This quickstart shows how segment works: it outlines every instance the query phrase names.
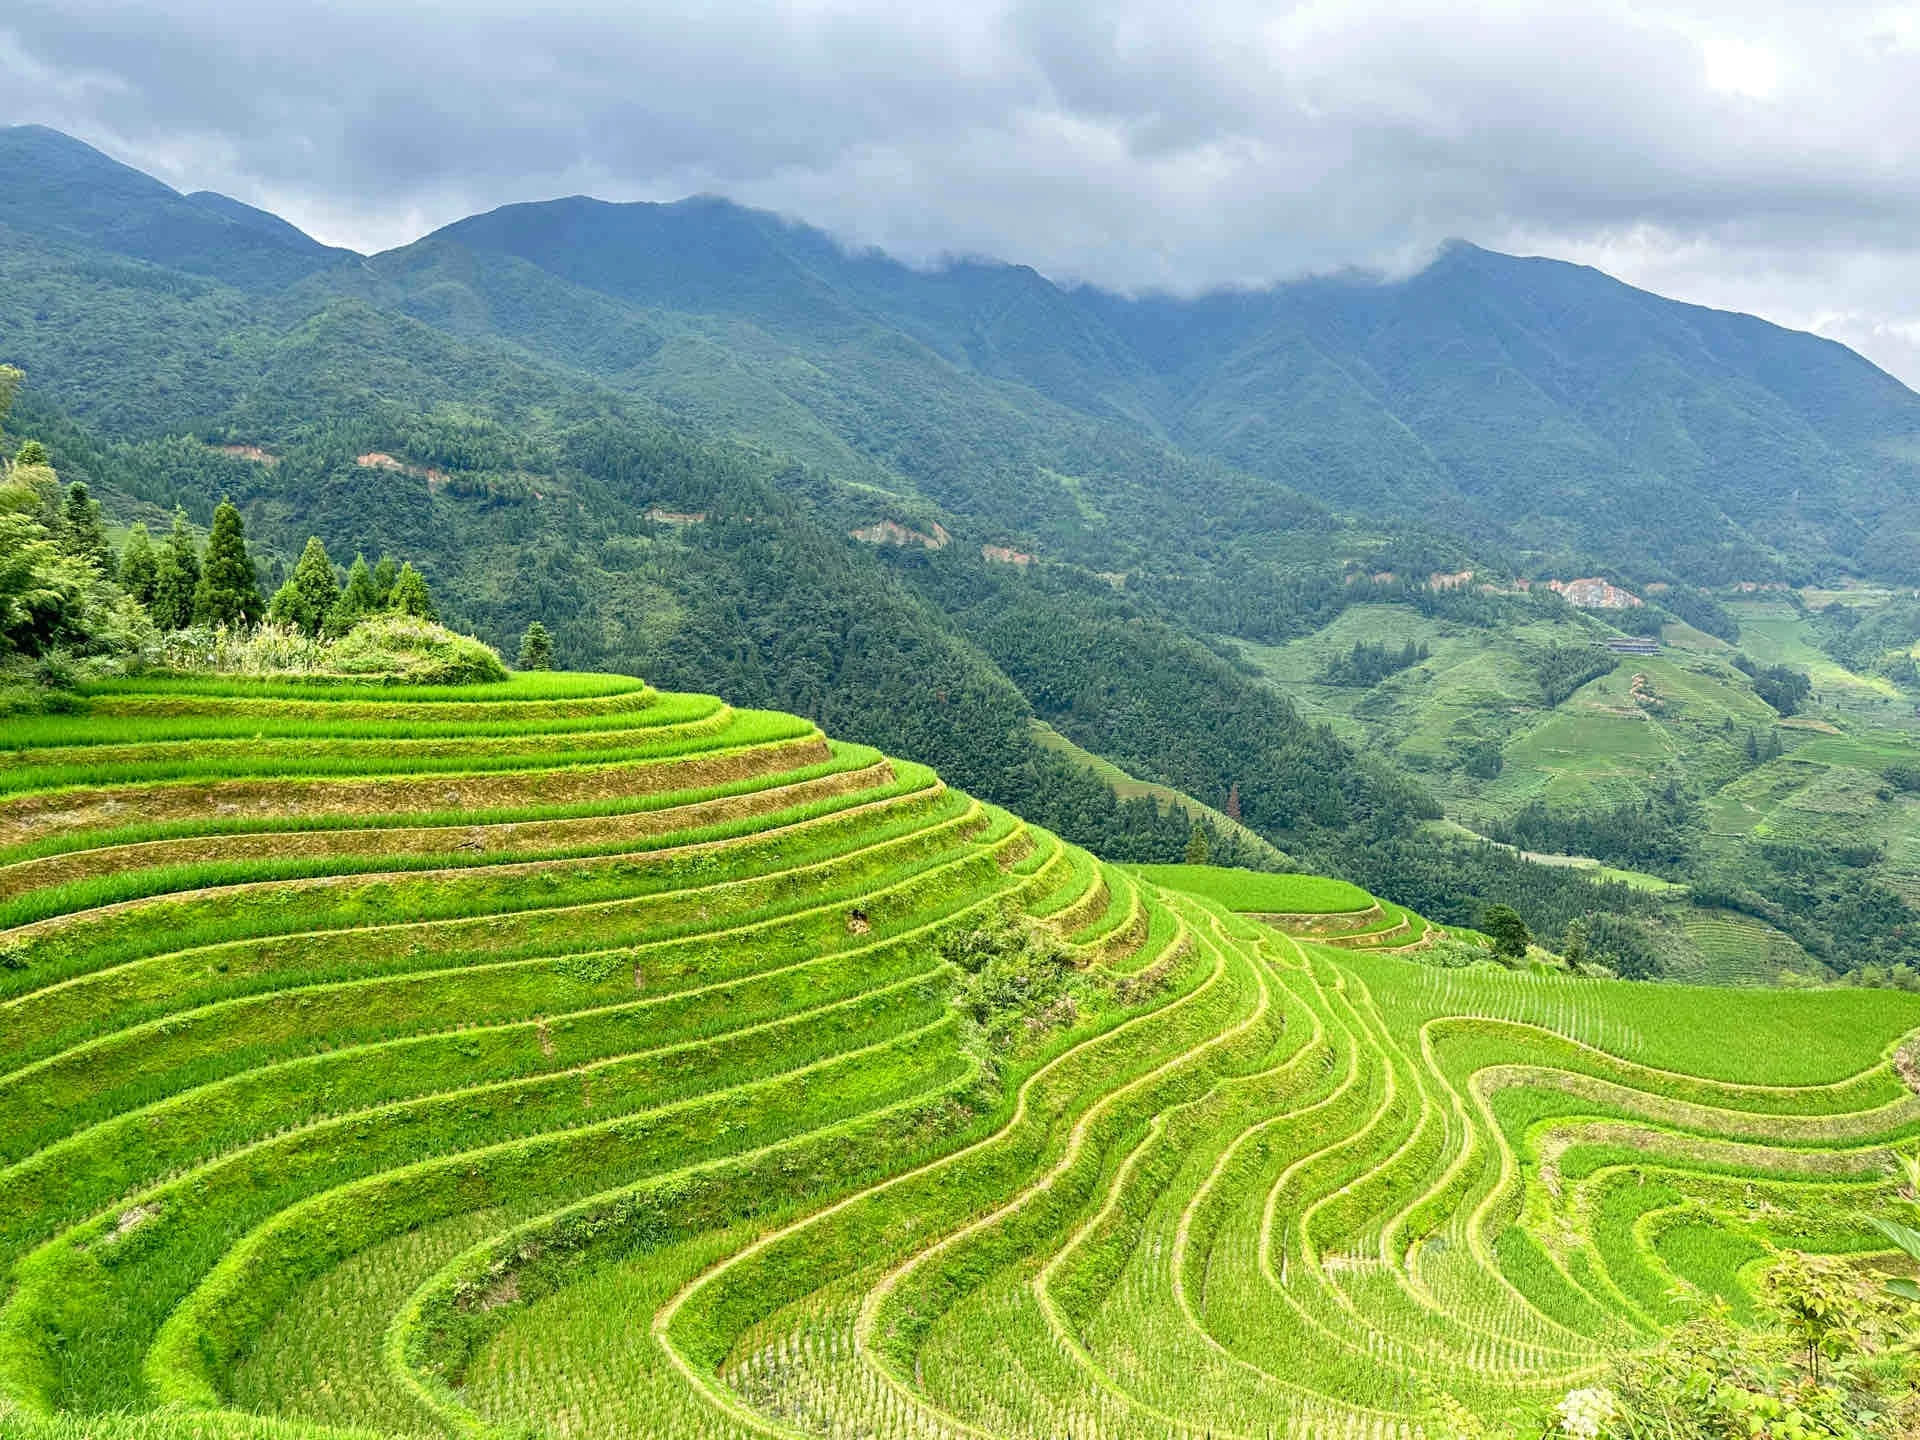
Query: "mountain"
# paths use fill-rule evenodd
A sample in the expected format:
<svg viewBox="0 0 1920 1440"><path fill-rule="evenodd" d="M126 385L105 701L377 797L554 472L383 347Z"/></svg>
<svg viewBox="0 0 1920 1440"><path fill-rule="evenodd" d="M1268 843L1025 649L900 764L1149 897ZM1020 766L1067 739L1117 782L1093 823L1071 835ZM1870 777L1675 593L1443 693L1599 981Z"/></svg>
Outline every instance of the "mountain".
<svg viewBox="0 0 1920 1440"><path fill-rule="evenodd" d="M289 285L330 265L359 259L352 252L325 246L278 217L209 191L186 196L62 133L40 126L0 127L0 225L61 246L92 248L223 281L247 290L270 290Z"/></svg>
<svg viewBox="0 0 1920 1440"><path fill-rule="evenodd" d="M751 375L774 401L762 413L800 409L864 458L885 465L890 457L837 415L910 365L915 388L986 404L1017 384L1028 415L1064 411L1297 490L1347 511L1432 518L1544 564L1590 557L1618 567L1713 582L1835 567L1913 574L1920 488L1920 397L1843 346L1751 318L1663 300L1584 267L1452 245L1426 270L1401 282L1345 277L1187 300L1060 289L1026 267L970 263L928 272L840 248L820 232L714 200L617 206L578 198L508 208L460 222L373 262L411 313L480 316L526 267L604 300L600 325L649 316L657 330L752 333L703 356L670 341L623 381L666 398ZM565 358L513 316L501 314L494 331ZM769 439L768 422L748 418L736 428Z"/></svg>
<svg viewBox="0 0 1920 1440"><path fill-rule="evenodd" d="M1789 810L1808 843L1784 847L1719 792L1795 770L1808 730L1778 728L1734 615L1739 583L1920 579L1920 397L1829 341L1650 296L1583 268L1456 246L1404 281L1347 276L1185 299L1061 287L1026 267L976 260L923 271L721 199L618 206L580 197L502 208L371 258L325 248L273 216L221 196L180 193L52 131L0 131L0 358L28 371L11 427L46 442L62 475L90 483L114 526L237 503L269 589L315 534L338 560L392 551L421 567L451 621L505 647L535 618L552 630L561 660L803 714L840 734L911 757L1117 861L1178 859L1197 815L1220 812L1259 836L1213 827L1215 857L1271 860L1272 849L1467 925L1492 901L1516 904L1543 935L1604 911L1604 952L1635 973L1710 973L1674 908L1696 893L1764 921L1795 968L1901 967L1920 959L1920 871L1904 864L1906 740L1829 747L1828 778ZM1745 643L1767 665L1817 666L1882 725L1913 670L1901 624L1861 629L1859 671L1827 663L1830 623L1766 614ZM1600 571L1657 603L1599 615L1506 582ZM1458 828L1632 868L1645 893L1461 841ZM1604 645L1669 626L1706 647L1661 666L1613 668ZM1885 848L1853 844L1838 872L1817 802L1838 784ZM1327 679L1344 656L1383 662L1387 640L1433 657L1362 689ZM1611 758L1574 773L1563 754L1604 734ZM1438 590L1427 577L1465 570L1478 581Z"/></svg>

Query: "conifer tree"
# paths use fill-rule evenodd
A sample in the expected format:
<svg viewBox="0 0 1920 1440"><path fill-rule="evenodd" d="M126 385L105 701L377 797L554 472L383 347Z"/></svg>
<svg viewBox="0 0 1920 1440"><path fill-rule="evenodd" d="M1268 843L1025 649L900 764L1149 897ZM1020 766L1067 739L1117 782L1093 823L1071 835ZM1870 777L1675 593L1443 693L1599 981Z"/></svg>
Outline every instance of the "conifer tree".
<svg viewBox="0 0 1920 1440"><path fill-rule="evenodd" d="M1209 858L1210 850L1206 832L1200 824L1194 823L1183 856L1185 863L1192 864L1206 864Z"/></svg>
<svg viewBox="0 0 1920 1440"><path fill-rule="evenodd" d="M381 608L372 572L363 554L356 554L344 587L324 622L325 633L336 637L348 633L359 620Z"/></svg>
<svg viewBox="0 0 1920 1440"><path fill-rule="evenodd" d="M269 608L269 617L277 623L291 625L316 638L340 598L341 592L333 566L319 537L311 536L291 575L275 594Z"/></svg>
<svg viewBox="0 0 1920 1440"><path fill-rule="evenodd" d="M121 557L118 574L119 583L129 596L143 606L152 607L157 576L157 558L145 522L136 522L130 529Z"/></svg>
<svg viewBox="0 0 1920 1440"><path fill-rule="evenodd" d="M391 603L393 589L397 579L399 567L390 554L383 553L372 571L372 580L376 598L375 609L387 609Z"/></svg>
<svg viewBox="0 0 1920 1440"><path fill-rule="evenodd" d="M215 511L200 579L194 593L193 616L195 624L237 626L258 623L265 611L254 566L246 548L243 519L230 501L223 499Z"/></svg>
<svg viewBox="0 0 1920 1440"><path fill-rule="evenodd" d="M180 630L193 623L194 601L200 575L200 564L184 511L176 510L168 539L157 555L153 595L149 608L156 625L166 630Z"/></svg>
<svg viewBox="0 0 1920 1440"><path fill-rule="evenodd" d="M1584 964L1587 958L1587 927L1584 921L1576 918L1568 921L1564 931L1561 947L1562 957L1570 967L1578 967Z"/></svg>
<svg viewBox="0 0 1920 1440"><path fill-rule="evenodd" d="M348 574L347 582L342 595L342 601L357 613L366 613L379 608L378 591L370 568L363 554L357 553Z"/></svg>
<svg viewBox="0 0 1920 1440"><path fill-rule="evenodd" d="M427 581L409 562L403 564L392 586L389 608L397 612L429 620L438 619Z"/></svg>
<svg viewBox="0 0 1920 1440"><path fill-rule="evenodd" d="M102 523L99 503L91 498L89 488L83 481L75 481L69 485L62 508L58 536L60 546L66 553L91 565L103 575L112 575L114 567L114 557Z"/></svg>
<svg viewBox="0 0 1920 1440"><path fill-rule="evenodd" d="M523 670L551 670L553 654L550 634L539 620L535 620L529 624L522 638L517 659L517 667Z"/></svg>
<svg viewBox="0 0 1920 1440"><path fill-rule="evenodd" d="M50 466L50 459L43 445L38 440L28 439L21 444L14 456L13 463L17 468Z"/></svg>

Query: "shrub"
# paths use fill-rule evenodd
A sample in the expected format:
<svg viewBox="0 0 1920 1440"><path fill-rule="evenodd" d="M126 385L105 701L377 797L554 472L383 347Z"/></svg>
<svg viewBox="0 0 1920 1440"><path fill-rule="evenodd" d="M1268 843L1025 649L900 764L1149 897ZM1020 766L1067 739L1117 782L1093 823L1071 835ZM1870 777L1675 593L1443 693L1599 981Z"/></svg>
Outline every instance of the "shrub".
<svg viewBox="0 0 1920 1440"><path fill-rule="evenodd" d="M460 635L432 621L395 612L368 617L328 648L330 668L342 674L361 676L377 675L415 684L463 684L505 680L506 668L497 652L474 637Z"/></svg>

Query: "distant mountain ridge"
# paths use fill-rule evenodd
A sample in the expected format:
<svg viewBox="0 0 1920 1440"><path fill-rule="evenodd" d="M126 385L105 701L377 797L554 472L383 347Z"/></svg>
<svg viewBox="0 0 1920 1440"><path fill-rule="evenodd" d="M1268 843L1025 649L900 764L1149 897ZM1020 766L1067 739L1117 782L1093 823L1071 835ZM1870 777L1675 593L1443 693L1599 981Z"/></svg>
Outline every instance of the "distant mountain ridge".
<svg viewBox="0 0 1920 1440"><path fill-rule="evenodd" d="M496 340L878 492L916 499L1024 548L1118 570L1138 563L1147 533L1116 534L1099 496L1113 486L1152 498L1168 465L1229 467L1227 526L1243 539L1264 523L1248 482L1278 486L1364 519L1433 528L1541 574L1576 566L1711 583L1838 570L1920 578L1920 397L1842 345L1747 317L1664 300L1583 267L1452 244L1422 273L1392 283L1345 276L1185 299L1063 288L1025 266L975 261L917 270L875 252L851 253L822 231L714 198L618 205L582 197L500 207L368 260L321 244L270 214L208 192L184 195L71 139L36 126L0 131L0 222L56 246L93 248L224 282L302 313L355 298L468 340Z"/></svg>
<svg viewBox="0 0 1920 1440"><path fill-rule="evenodd" d="M745 322L801 353L837 348L878 329L911 339L963 374L1024 386L1055 403L1352 509L1433 517L1438 506L1470 534L1498 530L1526 551L1583 548L1616 564L1640 550L1673 555L1683 573L1841 560L1868 568L1910 564L1920 496L1920 396L1842 345L1748 317L1665 300L1578 265L1505 256L1456 242L1422 273L1396 283L1332 278L1187 300L1062 289L1026 267L970 262L922 272L873 253L849 254L821 232L712 199L623 206L578 198L506 208L461 221L371 263L407 291L400 303L418 314L421 274L444 286L446 269L516 263L629 307ZM1880 553L1865 541L1884 527Z"/></svg>
<svg viewBox="0 0 1920 1440"><path fill-rule="evenodd" d="M120 255L219 279L246 289L275 288L291 284L328 265L359 258L354 252L324 245L277 216L208 190L183 195L157 180L53 129L31 125L0 128L0 222L54 241L95 246Z"/></svg>

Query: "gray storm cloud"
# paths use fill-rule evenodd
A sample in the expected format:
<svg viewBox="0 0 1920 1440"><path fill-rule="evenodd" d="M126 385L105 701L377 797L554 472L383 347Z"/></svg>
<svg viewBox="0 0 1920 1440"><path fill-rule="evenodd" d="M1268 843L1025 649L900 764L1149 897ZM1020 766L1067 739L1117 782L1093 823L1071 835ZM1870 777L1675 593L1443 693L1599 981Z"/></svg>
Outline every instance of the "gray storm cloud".
<svg viewBox="0 0 1920 1440"><path fill-rule="evenodd" d="M1914 383L1920 371L1920 6L1538 5L1147 3L1095 0L935 6L892 0L763 4L590 3L553 16L496 3L282 5L16 0L0 16L0 120L54 124L184 188L215 188L275 210L332 242L381 249L477 209L569 192L661 200L703 190L782 211L920 263L959 253L1022 260L1061 280L1188 292L1359 265L1400 271L1418 264L1446 237L1587 261L1667 294L1755 312L1849 342Z"/></svg>

